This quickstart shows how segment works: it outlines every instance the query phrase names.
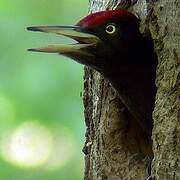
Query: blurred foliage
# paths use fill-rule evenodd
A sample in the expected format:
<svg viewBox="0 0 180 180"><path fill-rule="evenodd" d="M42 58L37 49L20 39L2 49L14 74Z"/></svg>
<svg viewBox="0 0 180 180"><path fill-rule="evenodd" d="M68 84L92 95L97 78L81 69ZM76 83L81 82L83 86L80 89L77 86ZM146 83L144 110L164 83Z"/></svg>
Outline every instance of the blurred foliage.
<svg viewBox="0 0 180 180"><path fill-rule="evenodd" d="M52 35L43 34L39 33L27 32L26 27L34 25L73 25L81 18L87 14L88 1L80 0L56 0L52 1L42 0L38 1L34 0L29 1L19 0L0 0L0 42L0 109L0 149L3 149L4 136L7 141L13 141L5 137L12 135L15 130L25 122L34 121L48 129L56 141L59 135L65 144L60 146L66 146L66 137L68 137L68 143L71 144L68 150L57 152L56 156L67 156L67 153L73 154L67 158L67 162L54 169L48 170L45 166L31 167L25 167L12 162L0 154L0 179L9 180L75 180L80 180L83 176L83 155L81 151L83 144L84 131L82 98L80 96L83 85L83 67L80 65L62 56L39 53L31 53L26 51L27 48L36 47L41 45L45 45L49 43L67 43L71 40L65 38ZM66 129L66 133L63 134L64 130L61 129Z"/></svg>

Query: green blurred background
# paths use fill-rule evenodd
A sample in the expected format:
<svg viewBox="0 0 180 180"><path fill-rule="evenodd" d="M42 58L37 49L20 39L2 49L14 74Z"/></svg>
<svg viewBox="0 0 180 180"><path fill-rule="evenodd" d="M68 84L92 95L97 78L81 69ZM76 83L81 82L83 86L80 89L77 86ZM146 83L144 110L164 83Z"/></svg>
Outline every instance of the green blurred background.
<svg viewBox="0 0 180 180"><path fill-rule="evenodd" d="M0 3L0 179L5 180L76 180L83 179L83 154L81 150L83 146L85 126L83 120L83 110L82 99L80 95L83 88L83 67L75 62L61 56L49 54L27 52L26 49L43 45L50 43L67 43L71 40L64 38L46 34L27 32L26 27L34 25L74 25L79 19L87 14L88 0L55 0L51 1L45 0L33 0L29 1L19 0L1 0Z"/></svg>

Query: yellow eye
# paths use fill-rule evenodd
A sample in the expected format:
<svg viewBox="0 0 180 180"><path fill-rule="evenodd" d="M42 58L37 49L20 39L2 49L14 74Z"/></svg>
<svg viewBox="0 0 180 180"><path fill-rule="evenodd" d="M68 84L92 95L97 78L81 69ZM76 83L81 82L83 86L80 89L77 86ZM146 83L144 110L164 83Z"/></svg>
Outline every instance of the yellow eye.
<svg viewBox="0 0 180 180"><path fill-rule="evenodd" d="M115 33L116 29L117 28L113 25L107 25L106 27L106 31L108 34L112 34Z"/></svg>

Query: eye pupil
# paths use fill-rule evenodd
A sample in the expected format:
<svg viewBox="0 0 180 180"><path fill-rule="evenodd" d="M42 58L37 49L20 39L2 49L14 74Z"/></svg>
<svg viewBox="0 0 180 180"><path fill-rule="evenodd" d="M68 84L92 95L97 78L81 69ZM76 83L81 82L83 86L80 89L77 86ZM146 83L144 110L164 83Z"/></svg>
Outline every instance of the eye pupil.
<svg viewBox="0 0 180 180"><path fill-rule="evenodd" d="M113 25L110 25L106 26L106 32L109 34L113 34L116 30L115 26Z"/></svg>
<svg viewBox="0 0 180 180"><path fill-rule="evenodd" d="M112 32L113 31L113 27L112 26L108 26L106 30L109 32Z"/></svg>

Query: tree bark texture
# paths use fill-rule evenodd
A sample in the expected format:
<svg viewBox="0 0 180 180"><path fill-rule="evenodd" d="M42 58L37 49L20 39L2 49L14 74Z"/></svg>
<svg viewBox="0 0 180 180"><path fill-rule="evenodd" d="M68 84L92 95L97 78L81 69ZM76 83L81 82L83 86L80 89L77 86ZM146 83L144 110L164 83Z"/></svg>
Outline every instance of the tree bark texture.
<svg viewBox="0 0 180 180"><path fill-rule="evenodd" d="M179 29L180 25L180 1L176 0L161 0L154 3L153 10L151 17L150 28L155 44L155 48L159 58L159 65L157 69L157 84L158 90L156 98L156 104L154 112L154 118L153 141L153 147L155 158L153 164L153 174L156 179L167 180L180 180L180 160L179 162L180 154L180 118L178 114L180 106L179 96L180 88L180 78L179 74L180 68L179 64L180 62L180 33Z"/></svg>
<svg viewBox="0 0 180 180"><path fill-rule="evenodd" d="M84 180L91 180L145 180L147 176L146 168L147 170L148 159L143 152L143 147L139 141L140 134L134 134L132 130L136 128L138 133L138 128L127 111L125 107L110 84L97 72L85 66L84 87L84 98L86 130L86 142L83 150L85 154L85 169ZM141 31L145 33L150 31L155 43L155 49L157 53L159 61L157 72L157 84L158 90L156 100L156 106L154 112L153 147L155 157L153 161L153 178L159 180L163 180L180 179L178 163L178 159L180 156L180 125L178 120L178 116L179 66L179 53L178 30L180 13L178 16L179 0L171 0L167 1L163 0L150 1L142 0L138 0L131 10L139 16L142 21L141 26ZM120 1L114 0L90 0L90 13L98 11L113 9L118 5ZM127 128L130 121L131 127Z"/></svg>

